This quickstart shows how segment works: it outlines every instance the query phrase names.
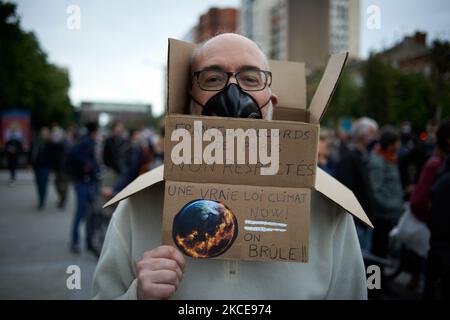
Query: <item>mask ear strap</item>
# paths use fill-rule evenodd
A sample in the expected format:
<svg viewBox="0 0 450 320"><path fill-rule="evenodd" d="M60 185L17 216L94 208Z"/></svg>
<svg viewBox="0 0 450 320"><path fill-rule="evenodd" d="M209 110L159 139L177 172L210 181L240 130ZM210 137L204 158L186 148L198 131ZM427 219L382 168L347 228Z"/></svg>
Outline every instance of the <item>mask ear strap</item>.
<svg viewBox="0 0 450 320"><path fill-rule="evenodd" d="M188 96L189 94L189 96L192 100L203 108L206 106L203 105L197 100L193 97L194 96L189 93Z"/></svg>
<svg viewBox="0 0 450 320"><path fill-rule="evenodd" d="M271 100L272 97L270 97L266 103L259 108L262 109L268 105Z"/></svg>

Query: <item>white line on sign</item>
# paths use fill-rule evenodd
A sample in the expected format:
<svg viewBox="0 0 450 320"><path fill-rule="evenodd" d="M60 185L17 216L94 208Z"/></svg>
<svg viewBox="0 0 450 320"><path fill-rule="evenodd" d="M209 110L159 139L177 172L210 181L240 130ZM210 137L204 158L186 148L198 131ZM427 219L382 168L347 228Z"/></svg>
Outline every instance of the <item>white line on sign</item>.
<svg viewBox="0 0 450 320"><path fill-rule="evenodd" d="M285 232L288 230L284 229L271 228L261 227L250 227L246 226L245 225L244 230L249 231L267 232Z"/></svg>
<svg viewBox="0 0 450 320"><path fill-rule="evenodd" d="M245 220L245 224L254 225L261 225L270 226L283 227L287 227L288 225L283 223L279 223L267 221L261 221L249 220Z"/></svg>

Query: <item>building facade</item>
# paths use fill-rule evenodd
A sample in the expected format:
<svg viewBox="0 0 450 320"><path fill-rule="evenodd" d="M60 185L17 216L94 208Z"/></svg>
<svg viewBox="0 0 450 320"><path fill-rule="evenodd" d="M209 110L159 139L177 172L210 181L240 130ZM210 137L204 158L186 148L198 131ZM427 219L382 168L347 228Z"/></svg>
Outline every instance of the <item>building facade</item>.
<svg viewBox="0 0 450 320"><path fill-rule="evenodd" d="M206 13L200 16L198 25L192 29L194 33L193 38L195 43L200 43L207 40L212 37L218 34L223 33L234 33L237 31L238 21L238 17L239 11L234 8L210 8Z"/></svg>
<svg viewBox="0 0 450 320"><path fill-rule="evenodd" d="M351 58L359 58L359 36L360 15L359 0L242 0L239 24L239 32L257 42L265 53L272 59L298 61L305 62L307 68L314 69L324 66L330 53L349 51Z"/></svg>
<svg viewBox="0 0 450 320"><path fill-rule="evenodd" d="M79 120L81 124L89 122L99 122L103 127L119 119L126 127L138 127L146 125L150 117L152 117L152 109L151 105L145 104L112 103L108 102L88 102L86 101L81 103L79 110Z"/></svg>
<svg viewBox="0 0 450 320"><path fill-rule="evenodd" d="M427 44L427 34L423 32L417 31L413 35L405 36L403 40L399 42L392 47L380 53L382 57L394 67L399 69L406 73L423 73L426 77L430 76L432 70L431 49Z"/></svg>

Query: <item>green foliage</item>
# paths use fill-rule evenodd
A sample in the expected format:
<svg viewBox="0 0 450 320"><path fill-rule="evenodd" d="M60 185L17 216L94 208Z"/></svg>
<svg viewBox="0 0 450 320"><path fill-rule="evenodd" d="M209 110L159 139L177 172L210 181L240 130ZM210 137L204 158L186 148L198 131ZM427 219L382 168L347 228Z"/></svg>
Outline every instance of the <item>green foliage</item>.
<svg viewBox="0 0 450 320"><path fill-rule="evenodd" d="M389 64L380 54L372 54L359 70L347 67L344 71L324 120L325 124L336 123L339 118L345 116L356 117L367 116L376 120L381 126L387 124L397 125L406 120L410 121L414 130L424 130L428 120L433 119L438 120L450 115L450 43L435 41L432 46L430 55L432 71L429 77L425 77L422 73L405 73ZM361 85L357 86L356 78L359 74L362 78ZM316 74L311 81L317 85L319 80Z"/></svg>
<svg viewBox="0 0 450 320"><path fill-rule="evenodd" d="M437 107L438 116L439 114L442 118L450 116L450 42L444 42L437 40L432 43L431 56L434 66L431 79L432 77L433 86L432 90L434 99L432 100Z"/></svg>
<svg viewBox="0 0 450 320"><path fill-rule="evenodd" d="M415 131L424 130L427 121L435 117L435 109L431 101L432 96L431 85L429 81L421 74L402 74L398 73L395 79L394 92L390 106L391 112L387 123L398 124L407 120L411 122L411 124Z"/></svg>
<svg viewBox="0 0 450 320"><path fill-rule="evenodd" d="M392 123L392 121L394 110L392 110L393 100L396 93L395 90L396 79L398 75L394 69L382 61L381 57L377 55L372 55L365 64L363 71L364 85L363 89L364 103L364 111L367 116L373 118L382 124L388 123Z"/></svg>
<svg viewBox="0 0 450 320"><path fill-rule="evenodd" d="M362 109L363 101L362 91L358 86L354 78L348 70L344 70L341 76L340 84L336 90L331 101L324 119L324 121L328 121L332 119L336 119L342 116L346 115L350 115L356 117L364 115L364 110Z"/></svg>
<svg viewBox="0 0 450 320"><path fill-rule="evenodd" d="M68 95L70 84L68 72L48 62L46 54L42 50L33 32L24 32L20 26L20 20L16 12L16 4L0 2L0 110L15 108L23 109L31 111L33 127L37 128L55 123L65 126L69 125L72 120L73 110Z"/></svg>

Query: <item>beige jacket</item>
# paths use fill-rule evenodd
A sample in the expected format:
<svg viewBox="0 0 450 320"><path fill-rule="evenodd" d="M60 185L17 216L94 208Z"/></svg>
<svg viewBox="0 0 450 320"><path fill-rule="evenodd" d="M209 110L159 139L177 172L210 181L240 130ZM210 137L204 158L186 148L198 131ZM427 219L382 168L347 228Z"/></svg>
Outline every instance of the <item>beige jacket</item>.
<svg viewBox="0 0 450 320"><path fill-rule="evenodd" d="M208 260L198 260L187 258L187 265L183 279L173 299L367 299L366 274L352 216L317 191L312 190L311 205L309 263L259 262ZM114 214L107 233L103 249L94 276L94 298L99 299L136 299L137 295L136 264L141 258L144 252L160 245L164 191L164 181L138 192L127 199L120 202Z"/></svg>

